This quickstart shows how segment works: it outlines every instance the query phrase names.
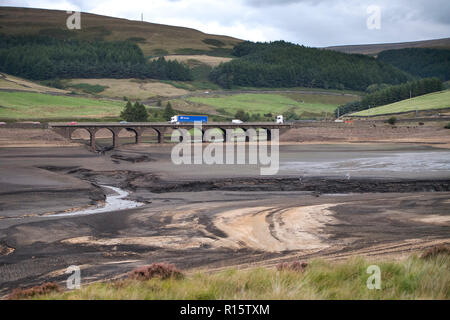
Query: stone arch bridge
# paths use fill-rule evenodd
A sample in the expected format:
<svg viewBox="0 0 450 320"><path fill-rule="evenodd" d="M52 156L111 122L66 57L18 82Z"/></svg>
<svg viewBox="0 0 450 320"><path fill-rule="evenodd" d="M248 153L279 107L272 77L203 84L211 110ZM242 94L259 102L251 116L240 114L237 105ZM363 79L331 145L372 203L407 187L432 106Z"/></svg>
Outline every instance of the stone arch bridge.
<svg viewBox="0 0 450 320"><path fill-rule="evenodd" d="M182 129L189 130L193 128L200 127L191 123L174 124L166 123L148 122L140 123L136 122L128 123L93 123L84 122L75 124L65 123L49 123L50 128L67 139L72 139L72 135L76 130L83 129L89 133L90 139L90 147L95 150L96 148L96 133L102 129L108 129L112 134L113 144L113 148L119 147L119 133L123 130L134 132L136 144L140 143L144 132L151 130L156 134L158 143L163 143L165 134L175 130ZM208 123L202 123L201 127L202 133L202 141L205 141L205 132L210 129L221 129L224 141L228 141L231 137L227 133L227 129L242 129L245 133L248 129L261 130L265 130L267 135L267 140L271 140L271 129L279 129L281 134L293 126L290 124L279 124L272 122L248 122L240 124L235 124L228 122L210 122ZM249 135L246 134L246 141L249 141ZM180 142L182 139L182 135L180 135Z"/></svg>

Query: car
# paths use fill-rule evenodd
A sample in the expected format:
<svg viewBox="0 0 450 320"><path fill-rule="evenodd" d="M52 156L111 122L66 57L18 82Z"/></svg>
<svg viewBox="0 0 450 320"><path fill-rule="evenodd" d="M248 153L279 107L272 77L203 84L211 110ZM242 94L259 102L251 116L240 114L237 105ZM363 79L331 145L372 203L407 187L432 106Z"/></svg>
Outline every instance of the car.
<svg viewBox="0 0 450 320"><path fill-rule="evenodd" d="M6 125L6 123L4 122L0 122L0 127L2 125Z"/></svg>
<svg viewBox="0 0 450 320"><path fill-rule="evenodd" d="M67 124L72 125L76 125L79 123L75 121L71 121L73 122L70 122Z"/></svg>
<svg viewBox="0 0 450 320"><path fill-rule="evenodd" d="M243 121L238 119L233 119L232 122L234 124L239 124L243 123Z"/></svg>
<svg viewBox="0 0 450 320"><path fill-rule="evenodd" d="M123 124L127 124L129 122L125 121L121 121L118 123Z"/></svg>

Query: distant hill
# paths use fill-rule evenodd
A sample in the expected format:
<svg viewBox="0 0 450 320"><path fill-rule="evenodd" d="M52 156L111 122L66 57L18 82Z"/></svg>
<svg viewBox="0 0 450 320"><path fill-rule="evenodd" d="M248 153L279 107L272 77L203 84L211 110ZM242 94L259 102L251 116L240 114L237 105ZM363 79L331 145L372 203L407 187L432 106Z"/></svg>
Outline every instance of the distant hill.
<svg viewBox="0 0 450 320"><path fill-rule="evenodd" d="M28 8L0 7L0 33L9 35L28 34L38 34L66 38L67 36L90 40L129 40L137 43L146 56L171 54L198 54L206 52L217 55L226 55L234 45L242 41L233 37L207 34L194 29L123 19L86 13L81 13L81 30L68 30L66 26L66 20L69 16L65 11Z"/></svg>
<svg viewBox="0 0 450 320"><path fill-rule="evenodd" d="M353 45L331 46L324 48L331 50L347 53L354 53L372 55L376 55L380 52L386 50L398 49L409 48L441 48L450 49L450 38L444 38L440 39L408 42L375 44Z"/></svg>

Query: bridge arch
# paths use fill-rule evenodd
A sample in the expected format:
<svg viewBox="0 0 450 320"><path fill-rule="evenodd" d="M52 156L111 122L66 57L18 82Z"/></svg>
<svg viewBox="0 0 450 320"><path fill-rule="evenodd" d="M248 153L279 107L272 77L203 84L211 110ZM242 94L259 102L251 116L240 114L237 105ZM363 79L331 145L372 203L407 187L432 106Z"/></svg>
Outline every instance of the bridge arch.
<svg viewBox="0 0 450 320"><path fill-rule="evenodd" d="M94 148L99 145L102 149L114 148L114 147L118 146L118 141L116 133L111 129L107 127L102 127L94 132L92 135L93 140L95 141L95 145L93 145L93 149Z"/></svg>
<svg viewBox="0 0 450 320"><path fill-rule="evenodd" d="M133 140L136 145L139 141L138 139L139 135L136 129L130 128L121 128L116 131L116 143L118 146L120 140L121 144L131 143L128 141Z"/></svg>
<svg viewBox="0 0 450 320"><path fill-rule="evenodd" d="M254 127L256 128L253 128L256 132L255 136L254 141L270 141L270 139L271 133L270 128L258 127Z"/></svg>
<svg viewBox="0 0 450 320"><path fill-rule="evenodd" d="M204 138L205 130L198 128L194 127L189 129L188 130L188 131L191 136L191 141L194 142L203 142L204 140Z"/></svg>
<svg viewBox="0 0 450 320"><path fill-rule="evenodd" d="M157 143L163 143L164 141L164 137L163 132L159 129L152 127L145 127L141 132L141 141L145 143L151 143L155 141L155 139Z"/></svg>
<svg viewBox="0 0 450 320"><path fill-rule="evenodd" d="M70 140L80 141L81 142L82 141L83 143L91 145L92 141L92 134L88 129L84 128L78 128L70 132Z"/></svg>
<svg viewBox="0 0 450 320"><path fill-rule="evenodd" d="M248 142L259 141L259 135L258 128L251 127L243 129L245 130L245 141Z"/></svg>
<svg viewBox="0 0 450 320"><path fill-rule="evenodd" d="M226 140L232 142L245 142L246 140L246 131L247 129L243 127L239 127L235 128L230 128L226 130L229 130L228 133L231 129L231 135L229 134L226 136Z"/></svg>
<svg viewBox="0 0 450 320"><path fill-rule="evenodd" d="M203 141L208 142L220 142L222 138L223 143L224 142L226 141L226 130L222 128L218 127L214 128L215 127L209 127L208 129L204 130L203 139ZM221 135L221 139L220 137Z"/></svg>
<svg viewBox="0 0 450 320"><path fill-rule="evenodd" d="M180 128L172 128L172 130L170 132L171 137L170 140L172 143L172 137L175 137L175 141L183 142L183 130L187 130L186 129Z"/></svg>
<svg viewBox="0 0 450 320"><path fill-rule="evenodd" d="M266 131L266 141L271 141L272 139L271 129L270 128L266 128L262 127L262 129ZM259 138L259 135L258 136Z"/></svg>

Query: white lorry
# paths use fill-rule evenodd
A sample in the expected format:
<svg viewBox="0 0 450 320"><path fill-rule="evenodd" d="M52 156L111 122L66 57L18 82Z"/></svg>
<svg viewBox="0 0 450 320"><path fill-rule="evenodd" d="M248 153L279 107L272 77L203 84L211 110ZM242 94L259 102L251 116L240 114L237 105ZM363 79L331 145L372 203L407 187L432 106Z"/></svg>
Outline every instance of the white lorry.
<svg viewBox="0 0 450 320"><path fill-rule="evenodd" d="M279 124L283 124L284 122L284 120L283 115L278 115L276 118L276 123Z"/></svg>

